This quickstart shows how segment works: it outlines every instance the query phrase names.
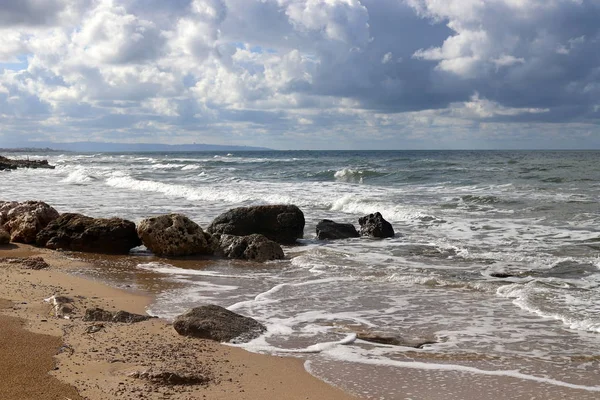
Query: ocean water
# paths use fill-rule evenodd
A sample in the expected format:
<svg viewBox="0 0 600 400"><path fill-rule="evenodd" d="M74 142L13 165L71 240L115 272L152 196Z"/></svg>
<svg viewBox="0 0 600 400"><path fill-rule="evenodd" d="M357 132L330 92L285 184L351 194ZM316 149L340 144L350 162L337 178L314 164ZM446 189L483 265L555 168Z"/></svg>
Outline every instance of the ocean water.
<svg viewBox="0 0 600 400"><path fill-rule="evenodd" d="M262 204L291 203L301 207L306 217L305 235L298 246L285 247L286 260L259 265L235 261L182 261L156 258L139 248L120 278L135 286L144 286L136 276L150 276L156 300L149 312L169 319L198 304L215 303L258 320L268 326L267 334L243 346L252 351L303 357L310 373L368 399L462 399L475 392L480 398L600 398L600 206L600 151L381 151L333 152L300 151L296 152L81 154L74 153L20 154L16 156L48 159L56 170L23 170L1 173L0 200L44 200L62 212L78 212L97 217L119 216L136 221L154 215L180 211L205 228L217 215L234 207ZM361 238L337 241L316 241L315 226L323 218L358 225L357 218L378 211L395 227L396 237L383 240ZM356 338L364 331L432 343L419 348L373 344Z"/></svg>

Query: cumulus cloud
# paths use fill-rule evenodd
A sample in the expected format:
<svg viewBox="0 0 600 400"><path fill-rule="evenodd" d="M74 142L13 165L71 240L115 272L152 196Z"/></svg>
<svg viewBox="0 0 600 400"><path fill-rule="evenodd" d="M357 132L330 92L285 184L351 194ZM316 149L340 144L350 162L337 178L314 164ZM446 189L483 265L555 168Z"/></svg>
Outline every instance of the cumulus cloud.
<svg viewBox="0 0 600 400"><path fill-rule="evenodd" d="M336 147L346 140L349 147L371 146L388 148L416 142L433 147L460 138L480 143L485 132L513 131L546 124L588 132L586 138L597 138L600 103L600 54L597 50L600 39L600 3L593 0L225 0L48 0L0 1L0 131L38 139L73 140L87 137L113 139L132 141L145 138L167 142L191 142L212 141L278 147Z"/></svg>

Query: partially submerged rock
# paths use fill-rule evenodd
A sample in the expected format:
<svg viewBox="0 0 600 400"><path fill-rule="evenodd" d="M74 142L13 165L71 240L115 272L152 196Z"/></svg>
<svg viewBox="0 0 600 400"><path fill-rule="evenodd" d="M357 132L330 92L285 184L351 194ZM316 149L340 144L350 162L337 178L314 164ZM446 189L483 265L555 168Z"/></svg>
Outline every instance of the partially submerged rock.
<svg viewBox="0 0 600 400"><path fill-rule="evenodd" d="M4 229L11 234L11 241L29 244L35 243L37 234L51 222L58 218L59 214L54 208L43 202L37 201L27 201L22 203L3 203L0 209L0 222L2 222Z"/></svg>
<svg viewBox="0 0 600 400"><path fill-rule="evenodd" d="M137 234L135 224L130 221L119 218L112 218L108 219L94 218L74 213L66 213L50 223L37 235L36 240L37 245L51 249L111 254L127 254L131 248L139 246L141 242Z"/></svg>
<svg viewBox="0 0 600 400"><path fill-rule="evenodd" d="M90 322L106 322L129 323L135 323L145 321L150 319L154 317L126 312L121 310L116 312L112 312L98 308L94 308L92 309L87 309L83 318L83 321Z"/></svg>
<svg viewBox="0 0 600 400"><path fill-rule="evenodd" d="M367 236L375 238L383 238L394 237L395 233L393 228L391 224L383 218L383 216L378 212L359 218L360 230L361 236Z"/></svg>
<svg viewBox="0 0 600 400"><path fill-rule="evenodd" d="M427 345L438 343L434 339L428 338L405 338L400 336L387 333L377 332L357 332L357 339L363 340L369 342L380 344L396 346L409 347L420 349Z"/></svg>
<svg viewBox="0 0 600 400"><path fill-rule="evenodd" d="M219 237L219 247L218 254L228 258L235 259L240 259L260 262L283 259L284 253L280 245L260 234L255 234L246 236L224 235L214 235Z"/></svg>
<svg viewBox="0 0 600 400"><path fill-rule="evenodd" d="M353 224L346 223L348 224L338 223L330 220L324 219L317 224L316 229L317 238L321 240L329 239L330 240L340 239L355 238L360 236Z"/></svg>
<svg viewBox="0 0 600 400"><path fill-rule="evenodd" d="M170 214L149 218L141 221L137 228L138 235L145 246L154 254L160 256L185 256L199 254L212 255L216 249L218 244L211 235L203 231L200 226L185 216L180 214Z"/></svg>
<svg viewBox="0 0 600 400"><path fill-rule="evenodd" d="M206 230L212 234L226 234L240 236L245 236L253 234L261 234L272 240L281 244L294 244L298 238L302 238L304 229L305 222L304 215L300 209L294 205L262 205L264 206L242 207L232 209L225 213L218 216Z"/></svg>
<svg viewBox="0 0 600 400"><path fill-rule="evenodd" d="M242 343L247 342L259 336L266 331L266 327L254 319L237 314L217 305L208 305L206 306L196 307L177 317L173 324L174 328L180 335L213 340L221 342L229 342Z"/></svg>

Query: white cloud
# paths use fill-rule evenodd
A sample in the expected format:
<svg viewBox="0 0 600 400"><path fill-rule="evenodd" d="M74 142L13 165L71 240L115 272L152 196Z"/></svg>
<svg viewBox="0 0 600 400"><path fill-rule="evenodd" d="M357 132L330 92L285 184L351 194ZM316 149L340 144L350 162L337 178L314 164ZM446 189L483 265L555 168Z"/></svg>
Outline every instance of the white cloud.
<svg viewBox="0 0 600 400"><path fill-rule="evenodd" d="M142 136L170 141L169 134L183 141L202 141L197 135L252 144L255 139L265 146L289 147L296 137L319 139L322 146L330 131L335 145L344 134L355 143L369 143L368 137L393 144L396 133L406 140L433 138L440 140L439 134L474 135L468 124L505 124L508 131L519 122L598 123L597 106L600 102L598 45L600 38L600 4L593 1L553 0L177 0L166 2L158 0L26 0L0 3L0 77L0 131L42 137L80 138L90 134L100 139L116 128L130 142Z"/></svg>

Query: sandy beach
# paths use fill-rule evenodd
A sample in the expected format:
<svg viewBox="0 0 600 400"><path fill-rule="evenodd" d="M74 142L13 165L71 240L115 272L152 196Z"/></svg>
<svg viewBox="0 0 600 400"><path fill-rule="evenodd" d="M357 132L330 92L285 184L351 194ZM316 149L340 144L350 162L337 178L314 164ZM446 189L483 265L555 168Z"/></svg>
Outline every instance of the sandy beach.
<svg viewBox="0 0 600 400"><path fill-rule="evenodd" d="M123 310L142 314L152 298L148 295L112 288L98 281L72 275L68 272L83 267L82 262L68 259L60 253L19 244L0 247L0 338L0 376L0 399L91 399L257 399L349 399L354 397L313 377L305 371L302 360L255 354L211 341L180 337L167 322L157 318L133 324L108 322L84 322L82 318L86 309L96 307L111 311ZM66 305L73 311L64 315L47 299L53 296L64 296L73 301ZM20 258L42 257L49 268L35 270Z"/></svg>

